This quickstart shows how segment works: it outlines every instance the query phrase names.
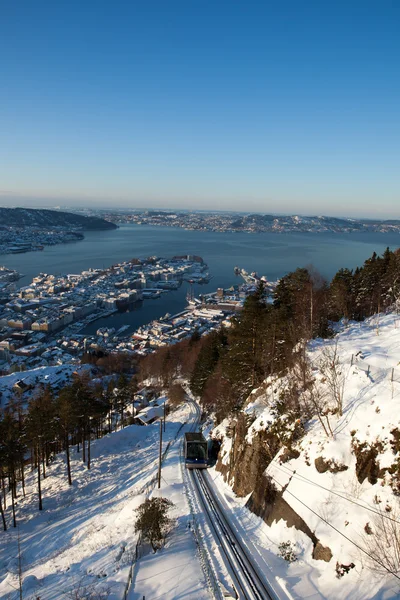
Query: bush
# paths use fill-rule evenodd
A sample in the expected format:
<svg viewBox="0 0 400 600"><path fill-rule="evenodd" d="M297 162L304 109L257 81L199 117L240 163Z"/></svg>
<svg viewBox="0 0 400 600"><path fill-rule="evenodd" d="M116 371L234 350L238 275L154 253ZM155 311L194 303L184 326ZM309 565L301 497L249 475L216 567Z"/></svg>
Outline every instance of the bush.
<svg viewBox="0 0 400 600"><path fill-rule="evenodd" d="M157 498L147 499L136 509L137 519L135 526L135 532L139 532L145 540L149 541L154 551L162 547L166 533L172 521L167 514L169 509L174 506L172 502L165 498Z"/></svg>
<svg viewBox="0 0 400 600"><path fill-rule="evenodd" d="M278 549L279 547L279 555L286 560L286 561L291 563L296 561L297 557L295 553L295 545L291 543L293 542L288 541L287 542L283 542L279 544Z"/></svg>

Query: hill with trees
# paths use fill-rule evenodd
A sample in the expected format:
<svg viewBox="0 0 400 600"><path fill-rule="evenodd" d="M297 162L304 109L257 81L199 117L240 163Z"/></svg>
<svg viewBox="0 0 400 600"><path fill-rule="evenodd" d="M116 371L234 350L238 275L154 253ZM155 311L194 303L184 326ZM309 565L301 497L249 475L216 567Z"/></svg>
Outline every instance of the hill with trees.
<svg viewBox="0 0 400 600"><path fill-rule="evenodd" d="M22 228L29 227L36 227L40 228L47 227L51 228L55 227L72 228L76 228L84 230L100 230L115 229L117 226L113 223L97 217L87 216L67 212L44 209L12 208L0 207L0 226L6 226Z"/></svg>
<svg viewBox="0 0 400 600"><path fill-rule="evenodd" d="M400 574L400 505L399 501L400 459L399 430L400 386L400 252L387 249L382 256L374 254L356 270L340 269L329 284L311 268L301 268L282 277L268 303L262 283L246 301L242 311L232 322L231 327L160 350L141 362L142 375L168 387L178 376L188 379L193 392L215 423L210 435L222 445L213 476L230 503L241 516L241 523L249 523L248 532L255 544L283 558L288 563L281 571L294 598L318 591L328 598L361 600L398 597Z"/></svg>

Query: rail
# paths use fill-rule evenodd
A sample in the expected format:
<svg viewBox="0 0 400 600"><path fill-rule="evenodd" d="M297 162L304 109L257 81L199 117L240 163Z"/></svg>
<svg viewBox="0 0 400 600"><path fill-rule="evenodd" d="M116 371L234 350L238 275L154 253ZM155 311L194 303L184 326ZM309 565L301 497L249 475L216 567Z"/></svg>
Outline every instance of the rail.
<svg viewBox="0 0 400 600"><path fill-rule="evenodd" d="M225 513L215 493L207 481L207 475L201 471L193 470L192 475L203 508L208 517L209 524L218 543L233 576L235 586L240 595L239 597L244 600L279 600L280 596L267 581L266 582L256 566L248 555L248 552L226 517Z"/></svg>
<svg viewBox="0 0 400 600"><path fill-rule="evenodd" d="M194 537L203 571L210 591L214 599L219 600L224 600L221 588L215 575L215 572L211 564L211 560L206 546L203 539L202 531L197 519L196 514L191 496L187 494L188 503L191 515L191 527ZM188 471L185 466L184 453L183 454L184 447L181 443L180 456L180 460L182 475L186 489L188 489L189 480ZM196 413L196 418L190 429L191 432L197 429L201 416L199 406L193 401L190 402Z"/></svg>

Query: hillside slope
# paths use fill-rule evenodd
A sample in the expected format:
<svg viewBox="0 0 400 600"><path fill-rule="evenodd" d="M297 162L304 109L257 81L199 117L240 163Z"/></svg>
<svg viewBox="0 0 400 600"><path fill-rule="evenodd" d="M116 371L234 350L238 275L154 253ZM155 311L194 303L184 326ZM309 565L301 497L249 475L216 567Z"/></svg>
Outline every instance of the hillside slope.
<svg viewBox="0 0 400 600"><path fill-rule="evenodd" d="M269 380L251 394L243 411L233 420L226 420L213 431L213 435L223 441L215 475L222 491L262 553L287 556L279 559L275 570L284 580L293 598L315 598L361 600L399 597L400 590L400 321L396 313L371 318L364 322L344 325L333 341L314 340L307 350L308 361L281 379Z"/></svg>
<svg viewBox="0 0 400 600"><path fill-rule="evenodd" d="M135 530L136 509L152 491L158 464L159 440L159 422L146 427L132 425L92 442L91 447L92 466L88 471L80 454L71 449L73 484L68 486L64 453L58 454L47 470L47 477L42 481L43 511L38 510L36 473L27 472L25 498L20 491L16 510L18 529L12 528L12 510L8 502L6 510L7 532L0 531L0 600L15 600L19 598L18 568L18 543L21 551L22 587L24 599L58 600L62 598L82 598L120 600L123 596L134 554L137 537ZM190 563L188 580L184 582L187 596L205 600L207 593L201 591L205 584L192 533L186 529L187 517L173 497L176 506L170 511L175 524L167 542L175 547L177 537ZM167 417L163 441L163 450L174 441L183 424L191 417L191 407L184 405ZM144 557L154 578L158 565L152 555ZM175 564L175 570L163 575L163 583L176 580L177 568ZM181 441L179 437L171 452L174 472L180 472L173 451ZM163 468L163 479L168 475L169 454ZM150 583L136 580L137 589L141 590ZM156 556L163 558L165 552L160 551ZM177 491L174 483L171 495Z"/></svg>
<svg viewBox="0 0 400 600"><path fill-rule="evenodd" d="M64 227L79 228L85 230L98 230L115 229L117 226L113 223L97 217L88 217L72 213L45 209L11 208L0 207L0 225L4 226L19 227L37 227L41 228L46 227Z"/></svg>

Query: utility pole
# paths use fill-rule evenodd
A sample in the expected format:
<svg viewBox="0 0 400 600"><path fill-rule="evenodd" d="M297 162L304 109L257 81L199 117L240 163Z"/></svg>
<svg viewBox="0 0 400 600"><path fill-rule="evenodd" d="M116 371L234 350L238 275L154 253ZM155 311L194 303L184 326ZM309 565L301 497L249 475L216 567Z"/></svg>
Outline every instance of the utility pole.
<svg viewBox="0 0 400 600"><path fill-rule="evenodd" d="M160 488L161 482L161 470L162 450L162 419L160 419L160 433L159 452L159 458L158 477L158 489Z"/></svg>

